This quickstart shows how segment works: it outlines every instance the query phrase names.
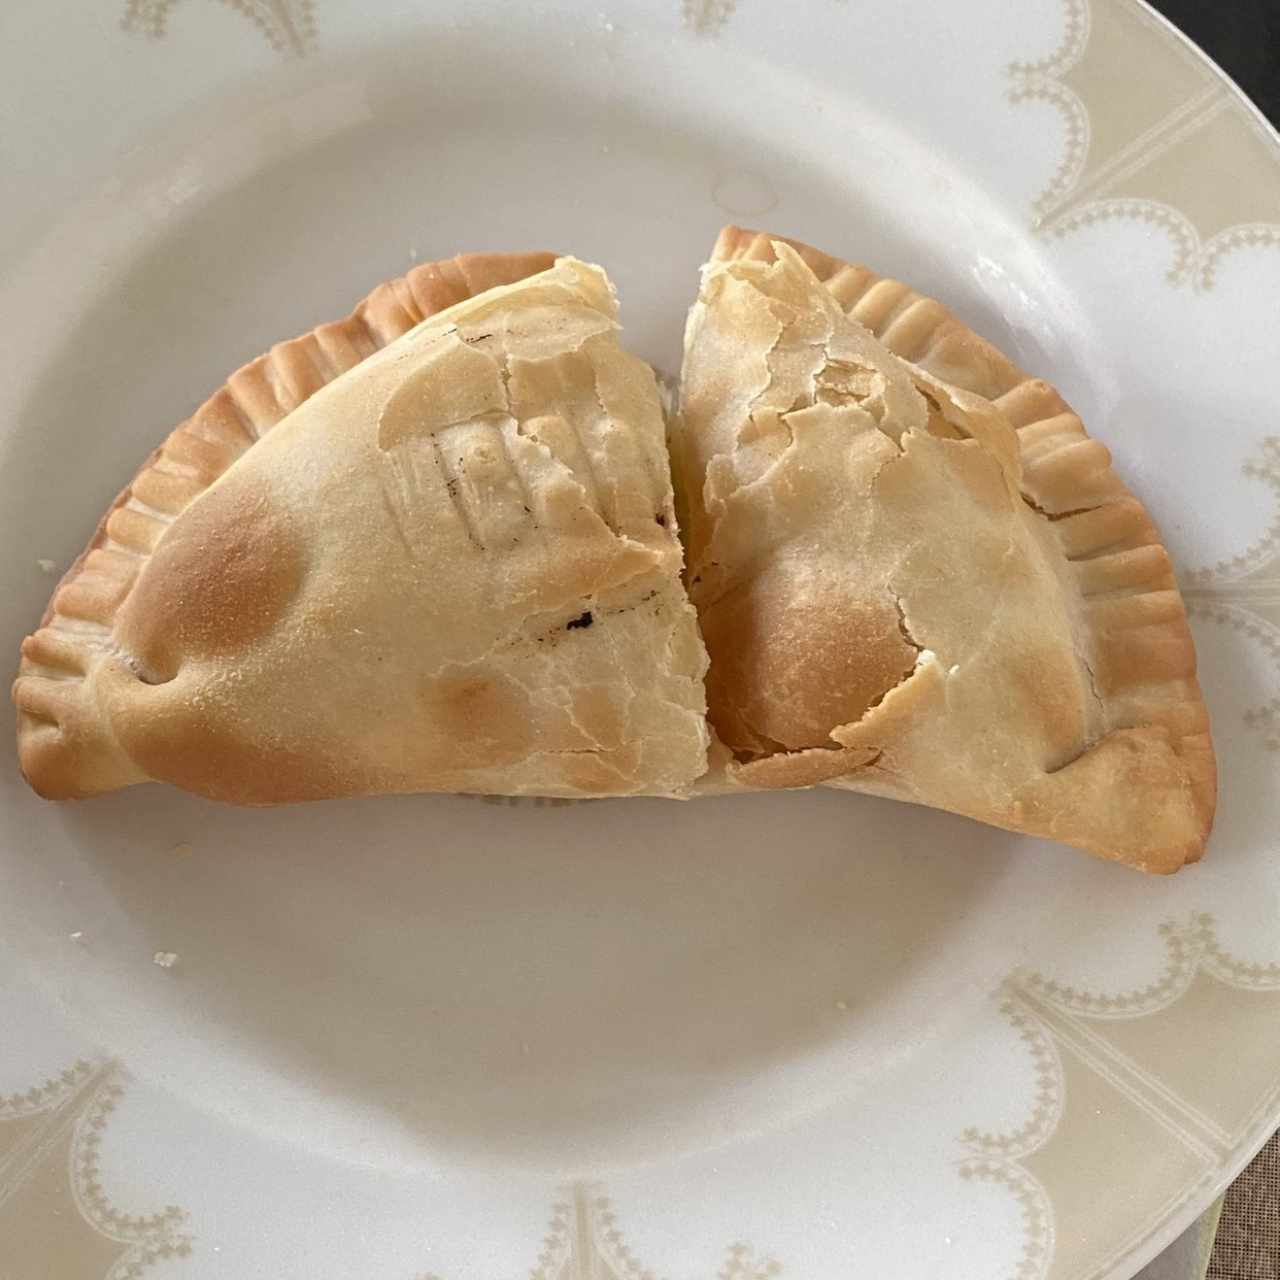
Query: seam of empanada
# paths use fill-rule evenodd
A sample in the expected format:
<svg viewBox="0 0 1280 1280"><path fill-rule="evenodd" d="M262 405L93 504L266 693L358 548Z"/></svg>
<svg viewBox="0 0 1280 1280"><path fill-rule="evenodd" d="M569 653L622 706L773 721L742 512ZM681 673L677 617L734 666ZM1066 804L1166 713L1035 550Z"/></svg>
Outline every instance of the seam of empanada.
<svg viewBox="0 0 1280 1280"><path fill-rule="evenodd" d="M1180 848L1152 851L1151 870L1171 870L1202 855L1216 806L1217 776L1207 713L1195 672L1195 653L1185 609L1156 524L1112 468L1109 450L1088 435L1080 419L1053 386L1022 371L1001 352L954 317L945 306L905 285L787 238L730 226L721 231L711 261L774 260L773 240L789 243L845 309L895 354L940 379L992 401L1017 430L1024 497L1052 528L1079 589L1079 614L1086 634L1078 638L1080 656L1105 704L1110 731L1082 754L1087 755L1113 737L1124 740L1152 731L1154 741L1166 739L1180 761L1201 827Z"/></svg>
<svg viewBox="0 0 1280 1280"><path fill-rule="evenodd" d="M273 427L319 389L436 313L496 286L513 283L554 266L555 255L546 251L516 254L470 254L419 265L404 276L378 285L347 317L275 346L239 369L148 457L127 487L113 501L85 549L61 579L35 633L24 641L14 696L18 709L18 747L22 770L37 792L53 798L74 796L141 777L84 695L84 679L96 664L111 657L129 661L112 647L112 623L146 562L170 524Z"/></svg>

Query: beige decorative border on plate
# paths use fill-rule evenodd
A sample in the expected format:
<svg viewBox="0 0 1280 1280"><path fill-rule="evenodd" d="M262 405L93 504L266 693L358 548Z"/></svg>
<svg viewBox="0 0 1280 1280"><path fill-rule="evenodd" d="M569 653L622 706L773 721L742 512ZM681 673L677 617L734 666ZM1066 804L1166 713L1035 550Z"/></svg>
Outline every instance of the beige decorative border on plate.
<svg viewBox="0 0 1280 1280"><path fill-rule="evenodd" d="M720 30L729 20L736 8L736 0L681 0L681 12L685 26L697 34L709 34Z"/></svg>
<svg viewBox="0 0 1280 1280"><path fill-rule="evenodd" d="M1135 0L1062 0L1065 28L1061 45L1044 60L1011 64L1012 101L1047 101L1061 113L1066 135L1064 155L1046 190L1033 203L1033 224L1041 233L1060 237L1083 226L1110 219L1135 219L1167 233L1175 251L1167 279L1202 291L1213 287L1217 262L1230 250L1244 246L1280 246L1280 168L1275 161L1276 136L1260 116L1196 51ZM1204 182L1205 171L1231 172L1231 182ZM1140 46L1144 56L1141 74L1134 74L1132 51Z"/></svg>
<svg viewBox="0 0 1280 1280"><path fill-rule="evenodd" d="M313 0L222 0L223 4L248 19L256 28L274 51L288 57L302 57L314 48L316 33ZM170 14L177 0L128 0L121 23L126 30L137 31L154 38L162 37L167 31Z"/></svg>
<svg viewBox="0 0 1280 1280"><path fill-rule="evenodd" d="M183 1229L187 1215L175 1205L149 1215L123 1214L109 1201L99 1166L100 1146L110 1117L130 1080L117 1062L79 1060L58 1075L20 1093L0 1098L0 1275L24 1280L28 1277L54 1277L58 1280L134 1280L162 1259L188 1256L193 1240Z"/></svg>
<svg viewBox="0 0 1280 1280"><path fill-rule="evenodd" d="M1210 567L1184 574L1183 591L1190 616L1229 626L1264 650L1274 670L1275 692L1265 703L1246 711L1246 725L1261 734L1266 749L1280 753L1280 435L1264 438L1255 456L1246 461L1242 469L1245 477L1261 481L1272 490L1276 502L1273 521L1260 539L1242 553Z"/></svg>
<svg viewBox="0 0 1280 1280"><path fill-rule="evenodd" d="M991 1181L1008 1187L1020 1204L1024 1246L1012 1280L1088 1280L1105 1275L1167 1222L1169 1215L1195 1191L1218 1180L1280 1096L1280 964L1241 963L1220 946L1212 916L1199 913L1160 927L1169 955L1159 979L1136 992L1090 992L1028 972L1011 975L1000 991L1002 1013L1018 1033L1031 1057L1037 1085L1032 1113L1018 1130L997 1135L967 1129L961 1140L968 1150L959 1167L961 1178ZM1232 1090L1225 1090L1215 1055L1186 1053L1186 1046L1208 1040L1232 1045ZM1125 1186L1124 1196L1100 1196L1104 1186Z"/></svg>
<svg viewBox="0 0 1280 1280"><path fill-rule="evenodd" d="M654 1273L642 1266L625 1242L613 1203L598 1185L579 1182L565 1188L565 1197L554 1204L542 1250L528 1273L529 1280L655 1280ZM750 1245L740 1242L731 1245L715 1280L770 1280L781 1272L781 1264L771 1257L759 1257ZM414 1280L442 1280L436 1274L420 1273Z"/></svg>

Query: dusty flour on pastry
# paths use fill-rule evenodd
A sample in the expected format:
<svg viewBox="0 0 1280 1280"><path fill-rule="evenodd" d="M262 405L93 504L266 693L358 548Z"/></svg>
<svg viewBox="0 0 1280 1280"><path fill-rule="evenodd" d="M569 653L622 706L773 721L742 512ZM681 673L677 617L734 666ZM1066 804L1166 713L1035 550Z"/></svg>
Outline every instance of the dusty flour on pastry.
<svg viewBox="0 0 1280 1280"><path fill-rule="evenodd" d="M660 405L652 372L618 346L614 295L601 270L564 258L551 270L462 301L314 393L189 504L167 529L102 637L85 677L62 689L34 665L17 690L34 735L58 733L64 750L84 722L110 784L156 777L217 798L256 803L382 792L431 790L572 797L686 793L705 767L704 651L683 585Z"/></svg>
<svg viewBox="0 0 1280 1280"><path fill-rule="evenodd" d="M680 413L663 429L673 389L618 346L614 293L600 269L543 254L477 255L424 265L376 290L346 320L314 330L242 368L148 459L57 590L39 630L26 640L16 693L22 768L43 795L86 795L154 778L239 804L427 790L552 799L704 793L827 783L930 804L1163 871L1199 855L1212 820L1216 773L1185 615L1157 530L1055 390L1021 372L929 298L814 250L731 228L723 232L688 324Z"/></svg>
<svg viewBox="0 0 1280 1280"><path fill-rule="evenodd" d="M1008 364L925 300L904 312L902 285L877 287L869 272L763 237L729 231L705 275L687 327L681 413L672 440L678 487L687 501L688 579L711 658L707 700L716 740L709 789L811 785L820 782L930 804L1011 828L1060 839L1151 869L1170 870L1201 851L1212 813L1212 764L1189 636L1163 552L1118 481L1096 475L1108 459L1071 418L1062 430L1073 469L1058 473L1030 465L1014 425L989 402L896 357L841 306L840 291L868 300L862 314L914 352L920 325L949 333L935 360L960 379L977 381ZM1099 540L1085 520L1112 503L1119 555L1099 574L1073 548ZM1127 591L1096 603L1083 578L1108 576Z"/></svg>

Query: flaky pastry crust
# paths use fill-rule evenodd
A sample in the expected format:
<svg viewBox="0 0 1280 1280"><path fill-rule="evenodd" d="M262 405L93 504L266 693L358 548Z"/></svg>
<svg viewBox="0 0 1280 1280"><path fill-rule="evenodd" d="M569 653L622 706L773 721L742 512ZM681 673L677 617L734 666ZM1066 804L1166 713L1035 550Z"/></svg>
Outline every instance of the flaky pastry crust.
<svg viewBox="0 0 1280 1280"><path fill-rule="evenodd" d="M578 796L683 792L705 767L704 654L683 588L660 405L651 370L618 347L613 293L600 269L544 254L470 256L422 267L374 292L348 319L277 347L236 374L146 462L55 593L41 628L25 642L16 693L22 769L43 796L77 797L155 778L225 801L256 804L406 790Z"/></svg>
<svg viewBox="0 0 1280 1280"><path fill-rule="evenodd" d="M1112 468L1110 456L1049 384L1028 376L931 298L799 243L730 227L719 238L689 323L680 421L672 441L677 484L687 505L688 575L711 657L708 685L711 720L724 748L723 786L772 787L825 783L944 807L1002 827L1060 840L1150 871L1169 872L1202 854L1216 803L1216 770L1185 611L1157 528Z"/></svg>

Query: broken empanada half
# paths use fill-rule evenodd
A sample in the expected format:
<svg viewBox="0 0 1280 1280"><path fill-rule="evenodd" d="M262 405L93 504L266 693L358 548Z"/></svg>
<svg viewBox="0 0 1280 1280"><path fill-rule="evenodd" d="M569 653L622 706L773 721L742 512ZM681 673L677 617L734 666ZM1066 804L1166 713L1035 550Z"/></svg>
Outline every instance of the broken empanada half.
<svg viewBox="0 0 1280 1280"><path fill-rule="evenodd" d="M686 524L688 580L710 657L707 702L730 786L787 787L823 783L936 806L1005 828L1070 843L1148 871L1169 872L1201 855L1214 813L1217 774L1183 603L1153 522L1053 387L1025 375L931 299L804 247L731 228L722 234L688 321L681 400L671 451Z"/></svg>
<svg viewBox="0 0 1280 1280"><path fill-rule="evenodd" d="M392 792L442 791L579 797L685 793L706 767L705 654L682 580L661 407L652 370L618 346L615 296L602 270L571 259L532 255L466 257L422 268L374 293L346 322L321 328L240 371L149 459L55 594L41 629L26 640L16 689L22 769L44 796L77 797L155 778L222 801L258 804Z"/></svg>

